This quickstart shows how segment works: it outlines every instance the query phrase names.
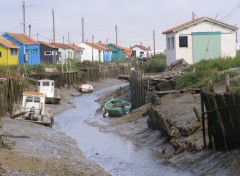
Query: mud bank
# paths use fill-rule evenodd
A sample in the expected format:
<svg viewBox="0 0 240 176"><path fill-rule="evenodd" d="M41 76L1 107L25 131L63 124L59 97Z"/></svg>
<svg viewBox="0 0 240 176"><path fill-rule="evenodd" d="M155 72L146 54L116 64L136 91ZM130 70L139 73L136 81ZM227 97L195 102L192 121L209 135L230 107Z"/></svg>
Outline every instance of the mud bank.
<svg viewBox="0 0 240 176"><path fill-rule="evenodd" d="M77 146L75 141L63 133L55 126L52 128L46 127L17 119L13 120L7 117L2 119L3 123L3 127L0 131L0 134L3 138L5 145L3 148L0 141L0 175L6 176L21 175L54 175L58 176L73 175L90 175L103 176L110 175L105 170L95 163L88 160ZM52 108L54 115L59 114L67 109L74 108L74 105L68 102L75 96L80 96L80 93L74 88L70 89L64 88L60 90L62 99L60 105L46 105ZM110 85L116 85L122 83L122 81L114 79L106 79L98 82L91 83L96 89L109 86Z"/></svg>
<svg viewBox="0 0 240 176"><path fill-rule="evenodd" d="M108 125L98 127L105 132L112 132L135 142L138 146L151 149L155 153L154 157L164 159L167 164L184 171L188 171L194 175L240 175L240 168L238 167L240 163L240 149L229 152L217 152L214 150L210 150L207 148L203 149L202 127L192 134L186 137L180 137L180 142L189 141L196 145L196 150L192 151L185 151L176 155L173 146L169 144L167 138L161 135L160 131L154 131L148 128L147 122L148 116L143 116L150 105L147 104L135 110L128 115L121 118L108 118ZM192 109L195 105L200 111L200 98L199 94L193 95L190 93L183 93L185 94L173 95L168 95L161 98L162 104L158 108L171 123L177 126L190 126L198 121L196 117ZM225 91L225 83L217 83L214 85L215 91L220 93ZM101 103L103 99L99 99Z"/></svg>

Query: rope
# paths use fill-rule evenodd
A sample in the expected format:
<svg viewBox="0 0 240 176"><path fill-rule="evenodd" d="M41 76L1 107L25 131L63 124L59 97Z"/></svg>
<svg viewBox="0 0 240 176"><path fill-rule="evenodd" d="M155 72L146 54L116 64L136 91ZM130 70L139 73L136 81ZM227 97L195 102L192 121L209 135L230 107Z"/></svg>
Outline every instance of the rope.
<svg viewBox="0 0 240 176"><path fill-rule="evenodd" d="M228 105L221 107L208 111L206 111L202 113L203 115L206 114L217 111L218 110L224 109L230 107L240 107L240 105L234 105L236 104L232 105Z"/></svg>

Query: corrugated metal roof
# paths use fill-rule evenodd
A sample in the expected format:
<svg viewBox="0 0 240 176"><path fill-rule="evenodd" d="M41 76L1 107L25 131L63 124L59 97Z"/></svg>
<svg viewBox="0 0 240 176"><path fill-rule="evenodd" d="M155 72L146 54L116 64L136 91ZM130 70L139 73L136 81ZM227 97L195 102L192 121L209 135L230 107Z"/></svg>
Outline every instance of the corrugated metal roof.
<svg viewBox="0 0 240 176"><path fill-rule="evenodd" d="M142 45L136 45L131 48L138 47L143 50L146 51L151 51L151 49Z"/></svg>
<svg viewBox="0 0 240 176"><path fill-rule="evenodd" d="M176 26L172 28L162 32L164 34L175 32L185 28L191 26L195 24L203 21L207 21L218 24L224 26L228 27L229 28L237 30L238 28L238 27L231 25L228 24L214 19L207 17L200 17L202 18L198 18L187 22L180 25Z"/></svg>
<svg viewBox="0 0 240 176"><path fill-rule="evenodd" d="M103 49L99 46L93 43L88 42L84 42L85 44L93 48L98 50L102 50Z"/></svg>
<svg viewBox="0 0 240 176"><path fill-rule="evenodd" d="M117 48L121 50L125 50L125 48L116 44L112 44L112 43L110 44Z"/></svg>
<svg viewBox="0 0 240 176"><path fill-rule="evenodd" d="M2 45L8 48L19 49L19 47L13 43L9 41L3 37L0 37L0 45Z"/></svg>
<svg viewBox="0 0 240 176"><path fill-rule="evenodd" d="M13 39L25 45L36 44L40 44L38 42L24 34L14 33L6 33L8 34L12 37L15 38Z"/></svg>
<svg viewBox="0 0 240 176"><path fill-rule="evenodd" d="M94 43L103 49L106 50L111 51L113 50L106 45L102 43Z"/></svg>
<svg viewBox="0 0 240 176"><path fill-rule="evenodd" d="M74 50L83 50L85 49L74 44L63 44L66 45Z"/></svg>
<svg viewBox="0 0 240 176"><path fill-rule="evenodd" d="M58 47L50 43L49 43L42 41L38 41L39 43L47 46L55 49L58 48Z"/></svg>

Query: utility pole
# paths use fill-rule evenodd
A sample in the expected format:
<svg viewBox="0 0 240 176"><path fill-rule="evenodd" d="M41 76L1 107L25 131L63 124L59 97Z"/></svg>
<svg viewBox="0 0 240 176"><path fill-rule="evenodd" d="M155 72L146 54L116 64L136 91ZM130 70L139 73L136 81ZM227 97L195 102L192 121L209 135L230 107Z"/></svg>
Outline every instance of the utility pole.
<svg viewBox="0 0 240 176"><path fill-rule="evenodd" d="M82 18L82 43L84 43L84 18Z"/></svg>
<svg viewBox="0 0 240 176"><path fill-rule="evenodd" d="M108 37L106 40L106 44L108 44Z"/></svg>
<svg viewBox="0 0 240 176"><path fill-rule="evenodd" d="M115 29L116 37L116 44L118 44L118 32L117 25L115 25Z"/></svg>
<svg viewBox="0 0 240 176"><path fill-rule="evenodd" d="M29 37L31 37L31 25L29 25Z"/></svg>
<svg viewBox="0 0 240 176"><path fill-rule="evenodd" d="M94 39L94 35L92 35L92 63L94 61L93 50L93 45Z"/></svg>
<svg viewBox="0 0 240 176"><path fill-rule="evenodd" d="M53 43L55 43L55 24L54 13L54 9L52 9L52 13L53 21Z"/></svg>
<svg viewBox="0 0 240 176"><path fill-rule="evenodd" d="M63 44L64 42L64 35L63 37Z"/></svg>
<svg viewBox="0 0 240 176"><path fill-rule="evenodd" d="M23 15L23 34L26 34L26 25L25 27L26 23L25 12L26 12L25 3L25 1L22 1L22 5Z"/></svg>
<svg viewBox="0 0 240 176"><path fill-rule="evenodd" d="M70 45L70 33L68 31L68 42Z"/></svg>
<svg viewBox="0 0 240 176"><path fill-rule="evenodd" d="M153 43L154 55L156 54L155 49L155 30L153 30Z"/></svg>
<svg viewBox="0 0 240 176"><path fill-rule="evenodd" d="M192 14L192 20L194 20L196 15L193 11Z"/></svg>
<svg viewBox="0 0 240 176"><path fill-rule="evenodd" d="M37 33L37 41L39 41L39 33ZM50 43L50 42L49 41L49 43Z"/></svg>

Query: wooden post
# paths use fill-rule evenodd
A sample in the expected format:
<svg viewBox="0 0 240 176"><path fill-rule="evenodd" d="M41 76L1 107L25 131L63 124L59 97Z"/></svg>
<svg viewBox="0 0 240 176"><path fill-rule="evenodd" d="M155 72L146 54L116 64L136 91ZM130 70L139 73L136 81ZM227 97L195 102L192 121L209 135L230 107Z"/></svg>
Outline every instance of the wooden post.
<svg viewBox="0 0 240 176"><path fill-rule="evenodd" d="M202 126L203 130L202 128L203 132L203 137L204 147L208 146L206 144L206 133L205 129L206 131L205 126L205 122L204 107L203 95L203 91L201 88L201 94L200 92L201 98L201 104L202 118Z"/></svg>
<svg viewBox="0 0 240 176"><path fill-rule="evenodd" d="M197 121L200 122L201 122L201 117L196 107L194 105L193 110L197 118Z"/></svg>
<svg viewBox="0 0 240 176"><path fill-rule="evenodd" d="M230 92L231 91L230 88L230 82L229 75L227 73L225 80L226 88L226 92Z"/></svg>

